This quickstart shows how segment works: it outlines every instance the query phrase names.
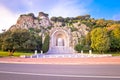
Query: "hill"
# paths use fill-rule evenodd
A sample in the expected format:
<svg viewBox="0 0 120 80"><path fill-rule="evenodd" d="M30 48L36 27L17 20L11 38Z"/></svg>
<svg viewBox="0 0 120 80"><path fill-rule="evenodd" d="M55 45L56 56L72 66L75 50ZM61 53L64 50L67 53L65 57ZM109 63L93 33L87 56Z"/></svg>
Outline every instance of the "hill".
<svg viewBox="0 0 120 80"><path fill-rule="evenodd" d="M74 17L68 17L64 18L60 16L61 17L53 17L49 18L49 15L43 12L39 12L38 16L36 18L33 13L25 14L20 15L15 25L12 25L9 30L5 32L0 34L0 42L1 40L0 48L4 50L7 50L14 47L19 49L20 50L25 50L23 49L29 50L27 49L32 50L36 49L36 48L40 50L42 49L42 45L46 36L46 35L50 35L51 30L53 30L53 28L60 29L58 28L63 28L67 31L68 31L72 32L69 34L71 37L71 45L74 41L76 43L72 46L75 47L75 51L76 49L79 53L82 50L87 50L91 49L95 51L99 51L101 53L107 51L119 51L120 49L120 21L107 20L103 19L95 19L90 17L90 15L86 15ZM106 47L106 43L107 45ZM104 41L105 40L107 41ZM9 44L10 43L12 44ZM95 45L96 44L98 45Z"/></svg>

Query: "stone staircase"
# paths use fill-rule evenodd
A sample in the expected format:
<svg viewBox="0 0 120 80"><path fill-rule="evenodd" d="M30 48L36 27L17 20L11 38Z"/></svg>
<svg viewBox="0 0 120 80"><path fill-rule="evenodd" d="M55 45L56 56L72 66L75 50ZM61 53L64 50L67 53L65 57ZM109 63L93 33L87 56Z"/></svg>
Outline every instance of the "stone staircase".
<svg viewBox="0 0 120 80"><path fill-rule="evenodd" d="M49 50L47 53L57 54L66 53L74 53L74 50L70 47L58 46L54 47L53 47L50 49Z"/></svg>

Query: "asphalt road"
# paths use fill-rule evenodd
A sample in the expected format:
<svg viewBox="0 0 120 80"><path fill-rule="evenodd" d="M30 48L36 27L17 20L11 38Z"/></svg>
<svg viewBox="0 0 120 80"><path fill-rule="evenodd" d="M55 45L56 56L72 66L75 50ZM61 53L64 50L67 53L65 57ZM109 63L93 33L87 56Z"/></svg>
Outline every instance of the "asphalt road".
<svg viewBox="0 0 120 80"><path fill-rule="evenodd" d="M0 80L120 80L120 65L49 65L45 64L47 65L41 64L16 64L0 63Z"/></svg>

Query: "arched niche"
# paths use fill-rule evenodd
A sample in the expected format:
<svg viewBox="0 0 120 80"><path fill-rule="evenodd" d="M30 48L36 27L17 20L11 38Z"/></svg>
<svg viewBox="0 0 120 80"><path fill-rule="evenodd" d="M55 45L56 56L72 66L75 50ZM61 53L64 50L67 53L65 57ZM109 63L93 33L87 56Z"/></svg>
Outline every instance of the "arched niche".
<svg viewBox="0 0 120 80"><path fill-rule="evenodd" d="M56 28L52 30L50 34L50 44L49 49L47 53L56 53L54 54L59 53L57 54L62 53L73 53L73 49L71 48L69 44L70 44L70 40L69 42L70 38L70 36L69 32L66 32L68 31L61 28Z"/></svg>
<svg viewBox="0 0 120 80"><path fill-rule="evenodd" d="M59 47L57 46L65 47L69 47L69 38L67 33L63 31L57 31L53 33L51 37L51 41L52 40L50 44L51 44L51 47Z"/></svg>
<svg viewBox="0 0 120 80"><path fill-rule="evenodd" d="M65 45L65 41L64 37L60 34L59 34L56 39L56 46L65 46L64 43Z"/></svg>

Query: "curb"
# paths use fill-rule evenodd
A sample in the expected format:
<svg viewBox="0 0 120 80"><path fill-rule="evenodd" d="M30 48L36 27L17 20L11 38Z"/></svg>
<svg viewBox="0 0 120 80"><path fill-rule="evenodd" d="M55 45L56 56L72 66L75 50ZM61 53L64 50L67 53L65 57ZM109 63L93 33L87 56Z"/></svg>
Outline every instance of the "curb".
<svg viewBox="0 0 120 80"><path fill-rule="evenodd" d="M112 64L110 65L118 64L119 66L120 62L120 57L105 57L103 58L0 58L0 63L6 63L21 64L49 64L53 65L51 64L62 65L93 65L96 64L94 65L98 64L96 65L103 64Z"/></svg>

